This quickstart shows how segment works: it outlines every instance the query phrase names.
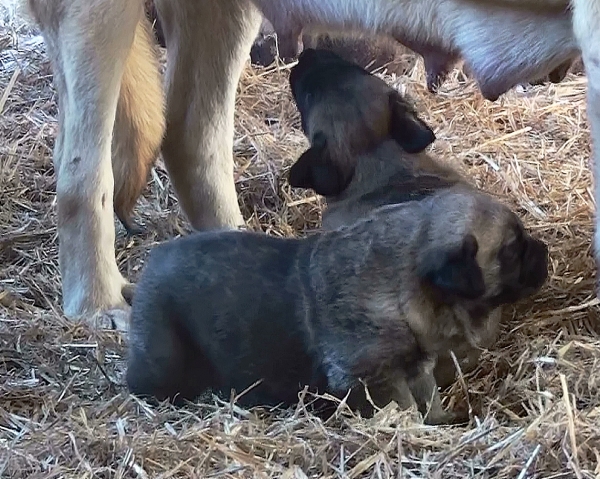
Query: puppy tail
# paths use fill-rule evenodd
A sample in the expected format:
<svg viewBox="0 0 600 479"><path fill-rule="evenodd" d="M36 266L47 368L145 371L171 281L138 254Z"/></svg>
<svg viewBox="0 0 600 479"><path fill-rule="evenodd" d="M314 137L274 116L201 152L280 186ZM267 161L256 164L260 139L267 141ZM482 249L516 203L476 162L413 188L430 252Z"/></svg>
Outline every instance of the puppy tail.
<svg viewBox="0 0 600 479"><path fill-rule="evenodd" d="M113 133L112 152L112 162L114 178L114 207L116 215L130 234L141 231L131 222L130 217L136 202L147 183L150 170L156 161L165 130L165 105L162 81L160 75L156 45L151 25L147 18L143 17L137 26L132 47L124 68Z"/></svg>

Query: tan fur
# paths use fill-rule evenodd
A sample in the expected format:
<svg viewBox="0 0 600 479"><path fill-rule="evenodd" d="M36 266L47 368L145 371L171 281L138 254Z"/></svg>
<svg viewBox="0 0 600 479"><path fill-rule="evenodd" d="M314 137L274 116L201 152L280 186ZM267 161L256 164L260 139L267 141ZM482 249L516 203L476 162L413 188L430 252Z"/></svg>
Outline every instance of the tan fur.
<svg viewBox="0 0 600 479"><path fill-rule="evenodd" d="M207 1L155 0L168 46L168 58L165 79L167 91L167 129L162 152L170 177L183 210L196 230L238 226L243 223L233 179L233 114L237 85L251 45L257 35L261 20L260 15L248 0Z"/></svg>
<svg viewBox="0 0 600 479"><path fill-rule="evenodd" d="M113 209L127 223L131 208L143 188L163 135L164 123L162 92L148 24L143 17L143 2L139 0L27 0L30 14L42 31L52 65L59 101L59 132L54 153L57 176L59 252L63 291L63 308L66 316L120 329L127 329L128 305L121 291L130 287L119 272L115 259ZM156 3L169 33L169 67L166 76L170 107L168 120L171 126L163 150L164 159L185 211L196 228L239 225L242 221L232 180L233 112L236 86L249 46L256 34L260 17L246 0L223 2L178 3L179 7L190 6L190 10L171 8L176 2ZM192 29L182 30L178 25L190 18L198 18ZM206 153L212 160L199 166L196 155ZM191 43L211 45L210 49L185 49ZM212 70L203 69L202 54L208 63L217 58ZM198 82L198 91L211 92L200 96L190 85ZM224 37L215 43L215 31ZM247 34L240 36L240 28L247 28Z"/></svg>
<svg viewBox="0 0 600 479"><path fill-rule="evenodd" d="M143 14L144 0L26 0L47 44L59 100L59 132L53 157L56 167L60 266L65 314L72 318L89 318L92 313L124 308L125 302L120 289L125 282L115 262L113 200L116 183L118 203L126 213L145 175L156 140L153 133L138 132L138 140L117 142L118 150L148 144L148 151L129 156L129 161L142 163L113 173L111 151L122 80L128 64L151 72L151 57L143 59L144 48L132 49ZM289 40L299 36L303 27L320 24L331 31L352 29L388 35L427 57L434 74L442 74L457 54L465 59L486 97L494 99L519 82L542 78L582 52L588 78L589 118L594 148L595 177L600 177L600 46L600 14L597 0L574 0L572 14L563 12L565 3L555 0L530 0L524 8L512 0L257 0L257 4L278 32L283 29ZM167 97L167 128L162 152L183 210L196 229L237 226L242 220L232 177L233 116L236 84L260 23L260 16L250 0L159 0L156 4L168 44ZM123 115L134 124L157 133L161 128L159 118L152 129L141 120L162 101L150 101L147 95L136 96L126 103L134 110ZM600 233L596 219L596 256L600 259ZM125 172L133 172L133 179L123 182ZM596 200L600 204L600 187L596 187ZM137 103L148 100L153 107Z"/></svg>
<svg viewBox="0 0 600 479"><path fill-rule="evenodd" d="M28 5L32 15L40 27L45 39L54 74L54 82L59 93L59 130L53 158L57 177L57 199L59 258L63 290L63 306L66 316L120 329L126 329L128 312L121 290L127 283L119 271L115 259L114 193L115 185L111 157L112 135L114 128L122 78L138 26L144 14L141 1L131 0L124 2L113 0L70 1L29 0ZM125 118L137 118L135 111L130 111ZM139 167L135 166L126 171L137 171ZM139 161L141 155L127 161Z"/></svg>
<svg viewBox="0 0 600 479"><path fill-rule="evenodd" d="M112 142L112 162L115 186L114 201L116 215L130 231L134 229L129 222L133 207L147 183L149 172L157 157L165 129L164 97L162 83L159 73L157 55L153 43L153 35L150 23L144 19L138 23L132 47L124 68Z"/></svg>

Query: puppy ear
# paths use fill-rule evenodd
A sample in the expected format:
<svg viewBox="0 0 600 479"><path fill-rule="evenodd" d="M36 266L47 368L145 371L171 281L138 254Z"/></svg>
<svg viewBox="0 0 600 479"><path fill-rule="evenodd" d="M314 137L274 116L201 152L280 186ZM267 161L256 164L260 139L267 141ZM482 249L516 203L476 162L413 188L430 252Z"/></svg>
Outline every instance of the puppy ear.
<svg viewBox="0 0 600 479"><path fill-rule="evenodd" d="M537 289L542 287L548 276L548 246L543 242L533 238L526 239L526 247L521 259L521 266L519 278L519 283L525 287Z"/></svg>
<svg viewBox="0 0 600 479"><path fill-rule="evenodd" d="M422 120L418 116L407 104L397 91L393 91L389 97L391 112L390 136L408 153L417 153L421 152L434 142L436 138L432 129Z"/></svg>
<svg viewBox="0 0 600 479"><path fill-rule="evenodd" d="M459 300L473 300L482 296L485 292L485 284L482 270L476 260L478 245L476 238L469 233L458 247L442 252L433 248L425 257L419 266L419 274L421 278L434 292L441 301L449 303Z"/></svg>
<svg viewBox="0 0 600 479"><path fill-rule="evenodd" d="M336 196L342 193L348 185L353 175L353 172L344 171L344 166L337 162L332 158L325 139L322 134L317 134L313 142L313 146L304 152L290 169L288 179L289 183L292 187L303 188L312 188L317 194L325 196Z"/></svg>

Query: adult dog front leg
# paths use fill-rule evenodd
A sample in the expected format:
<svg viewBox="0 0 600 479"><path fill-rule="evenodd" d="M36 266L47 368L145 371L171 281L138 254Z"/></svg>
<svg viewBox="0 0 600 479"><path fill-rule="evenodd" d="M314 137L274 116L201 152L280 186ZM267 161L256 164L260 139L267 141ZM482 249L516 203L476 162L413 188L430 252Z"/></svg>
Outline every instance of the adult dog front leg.
<svg viewBox="0 0 600 479"><path fill-rule="evenodd" d="M143 0L29 0L29 7L43 34L55 75L55 84L58 91L60 115L59 136L54 153L54 163L57 176L57 194L59 257L63 291L63 307L67 318L94 321L101 319L111 319L110 327L126 328L124 309L126 305L120 290L125 282L117 267L115 257L115 230L113 212L113 198L114 186L111 162L111 142L122 73L125 62L133 40L136 26L143 14ZM96 315L100 311L108 314Z"/></svg>
<svg viewBox="0 0 600 479"><path fill-rule="evenodd" d="M596 273L597 289L600 294L600 218L598 211L600 204L600 3L596 0L575 0L573 16L574 30L578 42L582 51L582 57L585 67L588 82L587 87L587 107L588 119L591 132L593 170L594 174L596 211L595 212L595 232L594 251L597 266Z"/></svg>
<svg viewBox="0 0 600 479"><path fill-rule="evenodd" d="M250 48L258 32L262 16L249 0L215 0L211 1L157 0L156 4L166 40L168 57L166 74L167 96L167 127L163 148L163 157L182 208L195 229L231 227L242 223L233 176L233 124L236 88L245 62L249 57Z"/></svg>

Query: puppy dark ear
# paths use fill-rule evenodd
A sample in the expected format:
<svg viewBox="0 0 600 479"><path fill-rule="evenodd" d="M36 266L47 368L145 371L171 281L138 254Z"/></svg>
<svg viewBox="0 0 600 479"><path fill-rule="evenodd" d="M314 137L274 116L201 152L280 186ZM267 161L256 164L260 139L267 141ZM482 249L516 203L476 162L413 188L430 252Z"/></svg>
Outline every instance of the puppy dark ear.
<svg viewBox="0 0 600 479"><path fill-rule="evenodd" d="M525 250L521 259L521 266L519 278L519 283L525 287L537 289L541 287L545 282L548 276L548 247L544 242L530 237L526 242Z"/></svg>
<svg viewBox="0 0 600 479"><path fill-rule="evenodd" d="M391 116L390 135L407 153L417 153L421 152L434 142L436 138L432 129L422 120L418 116L406 103L399 93L395 91L391 93L389 98L391 111Z"/></svg>
<svg viewBox="0 0 600 479"><path fill-rule="evenodd" d="M441 251L433 249L427 254L419 266L419 274L421 278L433 291L436 296L443 302L453 302L457 300L473 300L482 296L485 292L485 284L482 271L476 260L476 256L478 249L477 239L469 233L458 247L445 251Z"/></svg>
<svg viewBox="0 0 600 479"><path fill-rule="evenodd" d="M353 172L344 171L344 166L332 158L325 139L321 135L317 134L313 142L313 146L304 152L290 169L288 179L289 183L292 187L303 188L312 188L317 194L325 196L336 196L342 193L348 185L353 175Z"/></svg>

